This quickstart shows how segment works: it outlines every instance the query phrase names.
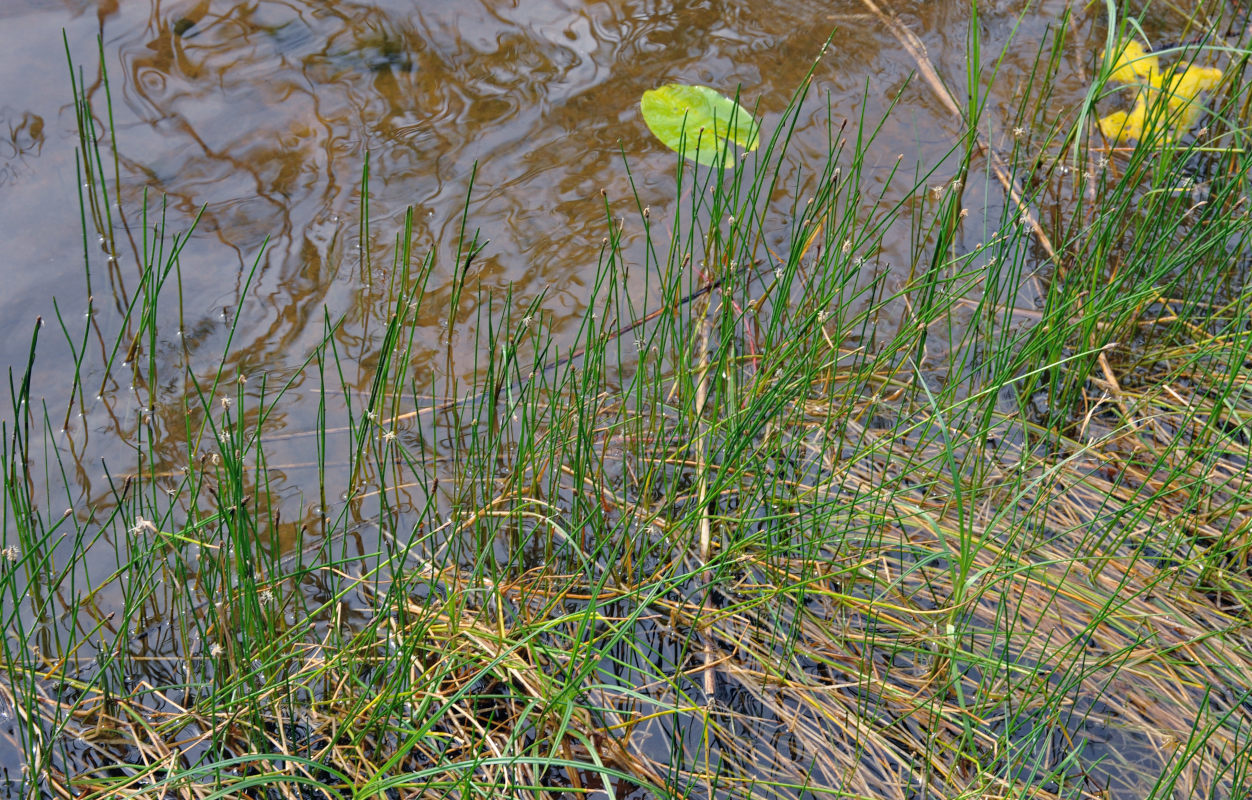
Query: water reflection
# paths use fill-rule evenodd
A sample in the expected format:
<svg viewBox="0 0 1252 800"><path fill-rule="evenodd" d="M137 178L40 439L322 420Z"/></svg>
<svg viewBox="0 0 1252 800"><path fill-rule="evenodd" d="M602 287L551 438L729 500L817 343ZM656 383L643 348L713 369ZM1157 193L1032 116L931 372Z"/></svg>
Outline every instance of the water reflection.
<svg viewBox="0 0 1252 800"><path fill-rule="evenodd" d="M520 304L545 293L558 328L580 310L587 294L584 277L596 262L605 225L599 190L620 201L632 194L621 156L632 159L643 203L662 213L673 203L673 159L638 122L637 103L642 90L675 79L741 90L769 119L784 107L833 27L841 29L818 71L811 104L798 125L788 171L816 171L827 155L826 123L876 119L896 100L902 107L883 139L870 180L884 180L902 151L929 167L943 160L960 126L922 86L908 81L916 66L860 3L651 2L403 3L277 2L200 2L77 4L69 8L74 17L98 16L117 103L124 209L136 208L145 190L169 199L175 231L205 207L199 235L215 237L187 251L188 295L201 300L186 312L209 319L239 302L246 271L267 240L242 343L258 362L280 370L310 352L322 330L307 323L323 305L359 325L380 305L369 287L389 263L391 237L406 206L416 208L415 251L454 247L461 209L477 164L472 220L489 244L475 280L490 288L513 285ZM950 80L963 74L964 4L901 6L900 17L920 30ZM380 239L364 244L367 264L358 256L355 217L365 154L371 155L372 211ZM893 268L908 269L907 240L879 255ZM89 53L92 28L82 27L70 39L76 54ZM985 11L988 26L1016 19L1013 9ZM453 268L447 258L436 264L433 286L449 281ZM440 336L433 317L422 321L429 339ZM882 186L865 187L871 209ZM91 92L100 100L102 80L95 78Z"/></svg>
<svg viewBox="0 0 1252 800"><path fill-rule="evenodd" d="M593 198L601 187L620 197L628 193L620 153L658 156L640 172L666 187L672 163L635 119L637 99L644 88L678 76L728 87L740 84L768 110L778 110L803 73L826 32L800 8L784 15L745 4L660 6L643 4L426 4L418 9L323 3L257 3L212 9L202 2L177 12L154 6L142 29L117 44L125 70L124 102L137 119L120 137L133 181L130 202L143 186L160 187L186 214L205 203L204 229L238 252L241 265L268 234L276 254L266 261L284 272L300 269L308 227L353 214L363 155L372 153L376 213L393 221L407 204L421 211L417 245L448 244L475 162L480 163L475 220L491 243L501 283L514 282L524 297L546 290L577 290L579 271L595 261L604 225ZM854 58L872 60L875 54L858 45Z"/></svg>
<svg viewBox="0 0 1252 800"><path fill-rule="evenodd" d="M637 115L642 91L668 81L698 82L734 91L762 112L768 133L834 27L839 31L816 69L766 225L773 252L784 252L793 195L809 193L829 152L831 127L853 133L862 119L875 125L893 103L895 111L868 154L857 218L869 219L901 204L924 218L935 204L912 183L948 183L960 124L914 73L918 64L863 2L564 2L335 2L324 0L67 2L54 13L23 0L0 13L23 21L24 35L5 40L4 66L31 79L0 112L4 186L24 189L21 201L0 196L0 224L18 244L3 319L22 320L3 345L9 363L21 363L30 308L52 319L47 287L54 284L65 309L82 303L82 255L64 229L75 226L71 112L62 95L64 68L54 44L63 24L105 131L104 76L94 69L94 37L101 34L119 146L121 205L111 209L129 231L116 265L88 247L97 305L123 309L138 290L137 266L152 228L177 233L203 208L199 229L179 260L183 301L159 306L155 352L119 375L88 377L108 395L90 409L83 427L110 431L82 461L127 457L140 407L176 408L217 377L219 355L231 341L223 381L266 376L275 384L298 375L334 320L344 376L354 390L367 390L389 306L394 237L406 207L415 209L412 248L419 255L438 247L417 329L413 374L472 373L477 344L471 330L443 330L462 212L473 176L471 228L484 244L468 283L487 292L513 287L515 312L542 296L544 319L561 339L583 312L607 224L603 189L614 217L629 215L635 190L659 221L675 214L674 155L653 139ZM964 83L967 3L916 3L890 8L918 35L949 86ZM888 290L902 285L914 267L909 215L865 254L865 284L881 274ZM1010 117L1033 58L1026 47L1010 53L991 92L991 145L1009 146ZM1053 0L1025 18L1007 1L981 9L988 36L1017 27L1022 41L1037 41L1065 3ZM1005 201L1000 190L972 174L965 199L984 212L963 222L957 245L967 250L990 235ZM271 432L311 430L318 410L315 395L298 380L281 414L267 419ZM373 239L359 240L359 188L368 155ZM1061 85L1081 96L1087 50L1065 55ZM623 236L627 262L642 262L639 225L627 225ZM172 459L182 445L175 425L157 430ZM471 325L480 295L466 293L458 324ZM64 397L63 377L53 373L39 391ZM113 335L117 317L95 320L101 341ZM937 364L945 350L939 335L927 343ZM993 66L1000 53L988 47L983 62ZM1085 31L1095 17L1070 22Z"/></svg>
<svg viewBox="0 0 1252 800"><path fill-rule="evenodd" d="M110 209L129 233L115 265L92 247L87 254L99 308L123 309L139 289L136 269L152 230L182 231L203 207L199 229L179 259L180 304L169 298L157 310L157 346L123 370L85 378L104 395L71 430L84 496L100 496L107 483L91 464L125 462L142 434L174 465L186 447L184 404L217 383L294 381L280 413L266 417L267 435L313 430L320 402L301 371L331 329L348 388L368 391L390 307L394 239L406 208L414 208L413 253L439 248L416 329L412 374L468 376L475 368L474 306L484 295L467 291L453 331L444 330L462 213L472 183L470 231L485 245L468 278L472 290L513 290L514 313L541 297L543 318L561 342L583 311L608 223L602 189L612 217L629 216L635 196L662 222L675 215L674 155L653 139L637 115L642 91L668 81L698 82L741 93L746 105L759 107L768 134L834 27L839 30L815 71L809 101L801 113L766 224L773 253L785 252L794 195L809 194L829 153L831 128L853 135L862 120L872 125L897 106L868 155L856 215L860 224L899 206L925 218L935 203L912 183L948 184L961 123L914 73L918 64L863 2L448 2L294 0L159 2L71 2L56 14L6 6L41 44L15 40L2 57L13 71L29 60L42 66L0 114L9 131L5 162L31 201L0 200L11 238L25 241L5 310L39 308L48 319L47 288L54 283L66 309L82 300L82 258L72 237L47 234L32 219L57 217L53 233L75 224L71 116L64 101L46 110L46 99L61 94L55 27L69 22L70 50L84 67L94 64L94 36L102 35L117 133L122 205ZM966 3L911 3L893 9L923 42L949 86L964 82ZM864 254L863 285L881 277L888 292L903 285L914 266L910 213ZM968 249L989 236L1004 203L1002 192L976 174L967 181L966 200L984 212L962 223L957 246ZM1064 3L1054 0L1024 20L1011 2L983 9L982 24L1035 42ZM991 94L991 108L1014 108L1021 88L1008 73L1026 74L1033 59L1012 54ZM372 238L359 239L360 183L368 155ZM1077 50L1064 61L1074 96L1081 96L1087 51ZM105 124L104 75L88 68L83 81ZM1010 143L1008 113L988 115L992 146ZM639 225L625 226L626 262L643 262ZM28 324L24 320L4 346L10 363L20 363ZM92 320L102 347L118 328L117 317L106 314ZM41 393L64 398L64 376L41 372ZM928 342L930 367L942 362L945 344L938 333ZM143 434L139 421L150 407L162 424ZM895 331L904 317L879 320L884 331ZM86 431L108 432L87 446ZM992 66L999 54L989 47L983 61ZM631 274L642 293L645 275Z"/></svg>

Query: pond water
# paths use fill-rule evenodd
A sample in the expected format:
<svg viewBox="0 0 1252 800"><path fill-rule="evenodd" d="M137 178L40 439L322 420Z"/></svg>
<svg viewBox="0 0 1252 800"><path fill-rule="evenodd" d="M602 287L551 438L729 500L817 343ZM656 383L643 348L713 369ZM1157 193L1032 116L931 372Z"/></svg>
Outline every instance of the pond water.
<svg viewBox="0 0 1252 800"><path fill-rule="evenodd" d="M490 292L512 287L515 310L535 301L558 340L580 319L607 228L603 189L615 215L636 211L631 191L662 218L674 208L674 155L650 135L637 110L643 91L666 82L709 84L759 110L767 136L833 30L786 158L783 184L809 191L827 155L830 125L878 124L895 107L869 151L862 202L866 217L900 203L923 210L930 201L913 183L943 185L952 179L960 124L929 83L915 77L919 63L867 2L429 2L69 0L56 8L35 0L13 0L0 9L0 69L13 77L3 105L0 224L7 246L0 310L0 360L23 367L35 319L82 318L90 276L96 313L116 316L137 293L144 197L172 235L204 213L180 257L183 302L162 307L156 357L170 375L185 367L212 375L234 325L224 380L265 375L272 385L295 376L298 384L270 423L270 432L311 430L318 403L298 373L324 336L324 319L344 319L336 340L346 361L365 365L347 383L364 392L387 312L386 274L406 209L414 208L414 253L437 249L413 370L465 378L473 372L476 338L471 330L452 332L452 359L443 358L444 315L464 208L483 248L471 284ZM982 64L989 90L986 142L1011 149L1015 112L1039 44L1068 4L1054 0L1023 10L1017 2L990 3L981 8ZM105 132L106 96L96 48L99 40L111 92L120 196L112 211L127 232L111 255L102 241L81 242L74 112L62 33ZM182 422L161 415L184 388L166 385L145 396L116 376L87 374L83 384L104 389L72 412L85 415L68 433L80 454L79 496L100 497L104 462L128 459L139 414L151 404L161 425L180 431ZM943 81L953 88L965 85L969 4L954 1L899 3L887 11L918 36ZM1079 99L1103 36L1098 14L1070 18L1072 50L1062 57L1061 91ZM959 231L958 249L985 241L1005 202L1002 190L980 173L969 176L962 201L975 211ZM59 333L42 337L34 396L66 397L74 357ZM897 288L913 268L909 213L866 257ZM372 238L361 248L359 187L368 154ZM779 197L774 252L785 244L788 202ZM292 494L313 473L297 468L287 474ZM988 75L1016 30L995 82ZM474 297L463 300L461 319L474 319ZM627 230L627 246L639 246L639 231ZM931 357L943 358L942 340L934 339Z"/></svg>
<svg viewBox="0 0 1252 800"><path fill-rule="evenodd" d="M421 319L414 373L466 378L474 372L474 335L453 331L453 359L446 359L441 323L464 209L484 248L475 262L474 286L512 293L516 311L537 300L557 339L570 336L585 307L607 224L602 189L618 215L634 209L633 191L659 218L674 210L674 155L650 135L637 110L643 91L668 82L709 84L759 110L768 133L835 30L798 121L781 185L809 190L827 155L829 125L877 123L895 106L869 152L864 213L904 203L924 208L929 194L913 187L950 183L961 124L931 84L917 76L918 62L870 3L859 0L724 0L685 1L437 0L6 0L0 8L0 72L9 77L0 115L0 233L6 243L0 310L0 361L21 375L36 317L82 321L90 276L96 314L116 318L139 290L140 210L146 196L151 227L165 202L165 230L181 232L204 210L181 258L182 304L162 309L156 355L171 375L183 367L210 376L234 329L223 378L295 382L267 433L296 434L314 429L321 398L303 371L332 317L346 320L335 335L351 389L366 392L389 307L386 292L394 237L412 207L414 253L437 252L428 289L436 300ZM1057 120L1021 121L1014 116L1049 26L1071 25L1057 96L1079 102L1104 39L1102 6L1048 0L1030 5L999 0L980 6L981 62L975 65L989 94L983 141L1006 152ZM84 383L103 390L75 408L63 442L77 466L66 492L74 505L99 502L110 491L106 473L132 466L140 413L155 395L158 445L179 453L181 421L162 416L183 384L135 389L122 378L94 373ZM77 134L62 32L98 113L106 108L98 40L111 90L120 196L112 211L129 232L110 254L104 241L81 239ZM966 84L971 6L966 0L911 0L883 9L920 39L941 80L960 98ZM963 201L971 210L957 245L969 250L992 235L1006 198L983 161L967 179ZM74 356L54 323L42 333L33 396L68 399ZM285 465L271 489L306 516L318 473L307 440L278 448ZM904 226L866 256L897 285L907 279L914 242ZM360 239L361 180L368 154L371 237ZM784 197L779 199L777 247L787 240ZM463 318L474 317L473 299L465 300Z"/></svg>
<svg viewBox="0 0 1252 800"><path fill-rule="evenodd" d="M672 205L674 156L650 136L637 111L642 91L668 81L708 84L760 107L767 134L833 29L836 36L818 71L790 151L794 170L818 170L825 157L827 124L862 118L876 125L890 104L898 104L871 153L870 175L883 180L903 154L905 175L936 168L934 184L950 179L942 164L961 127L926 82L912 78L917 62L862 2L376 2L67 2L56 8L34 0L14 0L1 11L0 68L13 77L3 107L6 140L0 172L0 222L8 247L0 309L5 363L22 364L35 315L53 319L52 295L66 314L85 311L85 285L74 162L74 120L61 31L98 107L105 103L95 44L100 36L113 94L123 214L133 231L145 191L152 205L169 202L167 230L184 231L200 208L204 215L183 256L184 330L193 348L211 348L223 335L223 307L235 308L246 273L265 246L235 345L248 369L279 374L297 367L321 337L322 308L348 317L345 340L381 306L375 291L406 207L416 210L415 253L441 246L430 287L449 283L456 235L468 195L471 223L488 242L475 275L486 288L513 286L519 308L539 295L557 331L582 310L606 225L600 189L622 204L631 190L623 157L629 159L642 200L656 209ZM1016 25L1020 37L992 91L989 138L1003 147L1014 125L1009 115L1044 32L1067 4L1039 4L1022 20L1019 3L988 4L981 12L988 68ZM964 85L967 3L901 3L892 11L922 39L948 85ZM100 247L88 248L96 294L122 304L136 287L133 232L112 275ZM359 187L366 153L371 158L372 269L362 266L358 240ZM888 238L877 257L883 269L909 270L909 242ZM994 220L1002 199L972 179L968 203ZM1093 50L1076 48L1065 60L1079 97ZM973 245L988 233L973 220L963 233ZM897 203L913 183L906 179L881 202ZM1094 19L1074 20L1099 45ZM865 195L876 199L882 187L867 185ZM440 336L433 317L428 339Z"/></svg>

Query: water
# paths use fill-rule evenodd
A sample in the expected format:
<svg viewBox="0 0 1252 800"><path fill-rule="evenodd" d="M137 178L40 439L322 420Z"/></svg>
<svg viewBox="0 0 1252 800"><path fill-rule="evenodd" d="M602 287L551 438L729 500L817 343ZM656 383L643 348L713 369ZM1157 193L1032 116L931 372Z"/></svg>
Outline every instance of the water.
<svg viewBox="0 0 1252 800"><path fill-rule="evenodd" d="M106 108L95 40L101 40L113 97L121 188L119 216L129 230L115 262L93 241L86 247L96 308L122 310L137 290L139 211L146 195L154 220L165 201L167 232L184 231L202 207L201 223L182 256L183 308L163 307L158 358L168 375L185 365L203 375L216 370L234 308L243 309L225 380L266 375L273 383L295 374L322 338L323 313L346 320L338 339L348 359L367 362L388 305L384 296L394 237L407 207L415 209L414 253L440 248L418 342L428 343L414 370L471 374L474 336L453 330L454 360L441 359L441 317L467 195L472 229L488 244L476 262L473 283L491 291L513 286L515 311L542 296L541 319L560 334L581 316L607 224L602 189L616 217L634 209L623 154L630 162L641 200L661 220L674 208L673 154L650 136L637 111L642 91L672 81L708 84L760 107L767 135L833 29L838 31L816 74L787 162L789 184L808 192L826 156L828 124L877 123L893 102L897 107L869 155L865 216L903 201L924 207L931 199L908 196L914 174L935 170L926 183L945 184L957 163L949 154L961 127L928 85L912 77L917 62L861 3L477 2L99 2L62 6L16 0L4 5L0 65L14 80L0 112L8 133L0 142L0 227L8 245L0 310L0 360L23 366L35 316L54 320L53 295L66 316L87 311L75 162L74 120L61 29L97 109ZM942 76L954 87L964 83L967 4L947 1L899 6L900 19L922 37ZM1020 78L1034 61L1034 46L1065 3L1039 5L1021 22L1020 39L992 89L989 140L994 147L1010 144ZM86 409L85 427L133 437L137 409L162 399L93 374L103 398ZM1003 201L1000 189L972 176L964 192L975 213L960 233L966 249L985 239ZM57 334L43 337L35 394L64 397L71 353ZM866 257L897 288L911 269L907 225ZM311 430L315 406L296 390L273 425L282 431ZM1016 3L983 8L986 40L1002 43L1018 20ZM359 242L360 181L368 153L373 239ZM1080 96L1090 49L1077 49L1066 58L1074 97ZM785 197L779 197L775 252L785 239ZM369 369L345 376L358 389L368 389ZM1074 21L1098 43L1097 17ZM882 189L902 154L904 179ZM242 289L258 255L259 271L247 296ZM473 297L463 302L462 320L474 318ZM84 481L100 481L98 467L84 467ZM638 246L639 231L627 230L626 247ZM102 458L122 454L101 440ZM983 59L989 67L999 50L986 46Z"/></svg>
<svg viewBox="0 0 1252 800"><path fill-rule="evenodd" d="M205 214L185 256L187 330L194 343L206 346L222 327L221 308L236 306L244 274L269 238L238 345L252 370L293 370L320 337L321 306L361 327L380 304L375 290L405 207L416 210L415 252L444 247L432 285L448 282L460 213L476 169L471 221L487 241L478 276L486 287L514 286L519 307L542 293L554 326L568 324L581 310L606 224L598 191L621 203L630 195L622 154L631 160L644 203L659 211L672 204L673 155L652 138L638 115L638 98L648 88L670 81L705 83L761 104L767 133L831 31L840 30L821 65L791 153L795 169L818 169L825 155L827 121L878 120L892 100L900 105L874 149L874 175L885 176L899 153L946 180L941 163L960 128L928 87L910 76L917 64L859 3L444 3L220 2L79 4L53 10L21 0L6 5L0 60L6 75L20 75L6 96L0 225L10 246L0 318L5 320L4 360L20 364L34 315L52 316L49 287L55 286L63 308L85 309L74 172L73 116L59 30L63 27L94 99L104 106L94 42L101 36L115 102L124 210L132 227L143 195L170 203L169 231L184 230L201 205ZM964 82L965 3L922 3L899 9L903 20L922 34L942 74L956 87ZM365 153L370 153L375 262L366 270L357 254L358 191ZM104 281L105 254L92 247L97 293L120 298L134 291L133 259L124 246L116 281ZM1016 21L1016 7L983 9L987 37L993 42ZM1053 2L1026 19L1023 42L1038 34L1064 4ZM908 270L907 241L876 255L892 269ZM993 106L1010 109L1016 102L1012 77L998 83ZM1003 146L1010 123L992 113L992 139ZM1033 59L1033 49L1024 46L1005 71L1024 70ZM1090 52L1073 53L1076 88ZM966 233L974 245L986 232L972 223ZM999 203L977 190L970 202Z"/></svg>

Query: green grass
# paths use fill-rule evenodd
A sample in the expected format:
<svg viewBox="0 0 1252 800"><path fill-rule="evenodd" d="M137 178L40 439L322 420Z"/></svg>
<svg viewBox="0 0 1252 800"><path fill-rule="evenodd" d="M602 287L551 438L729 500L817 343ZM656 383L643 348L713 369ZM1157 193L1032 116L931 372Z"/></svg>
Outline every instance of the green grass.
<svg viewBox="0 0 1252 800"><path fill-rule="evenodd" d="M324 313L325 338L291 379L239 381L228 336L216 370L165 374L185 316L178 254L191 234L170 235L154 202L135 228L141 285L125 306L66 313L32 336L30 364L10 377L11 407L3 420L4 544L0 704L24 764L28 797L1031 797L1240 798L1252 792L1250 419L1248 91L1245 42L1221 55L1227 75L1204 133L1171 150L1151 141L1110 152L1090 136L1091 106L1066 119L1046 118L1060 44L1043 49L1007 151L994 149L974 79L965 135L950 153L958 177L1003 192L994 164L1023 200L984 222L999 232L972 252L961 249L962 186L934 175L893 176L892 191L927 202L880 202L864 217L865 159L878 119L829 130L829 161L798 176L786 170L785 151L807 84L761 149L725 172L676 166L673 214L664 219L636 198L604 197L605 243L578 329L552 330L537 299L521 317L471 279L479 250L467 204L458 253L410 253L412 215L395 238L385 329L369 332L370 391L354 393L337 320ZM111 392L127 374L165 425L134 425L134 463L108 463L109 488L85 504L75 493L77 455L62 432L94 395ZM440 319L477 342L473 385L414 372L418 325L436 296ZM85 231L114 240L105 136L77 82ZM271 484L276 446L315 461L319 484L301 487L322 513L296 521ZM59 330L76 368L66 397L32 397L38 352ZM273 424L298 377L318 388L317 429L277 434ZM893 285L873 254L902 221L913 226L909 278ZM769 248L766 208L792 203L787 247ZM432 290L437 263L455 263L455 285ZM623 244L635 231L647 236L642 263Z"/></svg>

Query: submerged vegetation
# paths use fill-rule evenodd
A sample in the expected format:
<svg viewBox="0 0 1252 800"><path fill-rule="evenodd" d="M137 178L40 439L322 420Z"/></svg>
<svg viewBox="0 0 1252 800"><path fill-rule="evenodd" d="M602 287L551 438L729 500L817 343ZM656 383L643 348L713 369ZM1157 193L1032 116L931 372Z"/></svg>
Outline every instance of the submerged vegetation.
<svg viewBox="0 0 1252 800"><path fill-rule="evenodd" d="M473 260L483 247L465 222L458 253L412 254L411 214L387 276L388 325L367 337L372 386L364 397L348 390L336 319L297 375L243 379L227 346L209 372L158 356L181 346L180 252L188 241L146 217L132 232L142 285L127 306L65 314L36 332L25 371L12 374L1 456L5 479L0 715L23 760L9 794L30 797L1184 798L1252 795L1252 473L1248 96L1246 41L1227 45L1204 132L1103 151L1086 108L1058 120L1048 50L994 147L974 75L952 174L911 177L910 201L863 213L865 158L877 120L830 121L829 159L783 185L785 150L807 83L753 152L712 170L677 164L673 209L663 216L635 197L601 197L606 238L579 328L554 331L537 300L523 316L474 281ZM108 491L89 499L75 494L74 412L129 378L144 403L129 464L108 464ZM474 386L415 372L417 316L434 312L478 343ZM109 187L115 172L84 94L75 88L85 176L84 223L113 243ZM295 520L271 486L278 450L316 462L315 514ZM58 333L78 365L66 397L31 396L39 352ZM893 283L876 261L889 225L911 219L915 246L908 280ZM317 430L286 432L275 421L298 381L320 397ZM965 207L966 181L981 173L1007 199L999 210ZM969 249L958 235L972 213L995 234ZM431 286L432 265L444 257L457 265L454 287ZM780 238L765 220L787 202L791 229ZM1170 115L1171 103L1147 103L1145 114Z"/></svg>

